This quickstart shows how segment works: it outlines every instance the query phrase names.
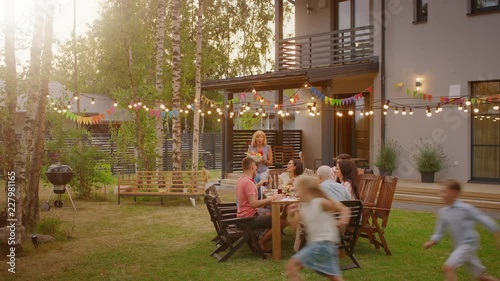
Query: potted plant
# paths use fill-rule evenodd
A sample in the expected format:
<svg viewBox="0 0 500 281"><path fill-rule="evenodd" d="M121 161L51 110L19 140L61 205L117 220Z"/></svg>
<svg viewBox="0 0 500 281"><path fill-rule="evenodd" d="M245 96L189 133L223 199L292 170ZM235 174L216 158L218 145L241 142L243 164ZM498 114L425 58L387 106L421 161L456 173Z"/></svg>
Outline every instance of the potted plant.
<svg viewBox="0 0 500 281"><path fill-rule="evenodd" d="M447 159L445 155L443 150L443 146L439 143L432 141L424 141L423 139L419 139L416 144L411 158L410 158L414 166L421 174L421 181L425 183L433 183L434 179L435 173L445 168L446 163Z"/></svg>
<svg viewBox="0 0 500 281"><path fill-rule="evenodd" d="M388 176L392 175L392 171L395 170L398 157L402 151L402 148L396 140L390 139L383 143L379 143L378 148L377 156L376 156L374 165L379 169L381 176Z"/></svg>

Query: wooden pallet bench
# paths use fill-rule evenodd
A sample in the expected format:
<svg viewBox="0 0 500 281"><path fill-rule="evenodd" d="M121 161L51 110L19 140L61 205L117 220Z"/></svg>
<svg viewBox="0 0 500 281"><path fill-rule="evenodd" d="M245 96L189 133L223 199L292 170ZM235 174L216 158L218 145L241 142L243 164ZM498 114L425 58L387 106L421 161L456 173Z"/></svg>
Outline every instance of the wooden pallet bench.
<svg viewBox="0 0 500 281"><path fill-rule="evenodd" d="M208 170L202 170L200 171L138 171L135 175L119 176L118 181L117 194L118 192L118 204L120 204L121 197L134 197L134 201L136 201L136 197L151 196L160 197L161 203L163 205L163 197L195 197L204 196L205 192L205 187L208 181Z"/></svg>

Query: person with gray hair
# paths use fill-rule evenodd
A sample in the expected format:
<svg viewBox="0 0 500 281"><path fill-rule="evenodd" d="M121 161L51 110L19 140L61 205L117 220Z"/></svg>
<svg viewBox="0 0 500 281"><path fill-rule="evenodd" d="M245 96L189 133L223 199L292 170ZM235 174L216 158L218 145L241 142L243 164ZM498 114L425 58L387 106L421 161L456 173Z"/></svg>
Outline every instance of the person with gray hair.
<svg viewBox="0 0 500 281"><path fill-rule="evenodd" d="M348 192L343 186L343 185L334 181L331 177L331 167L324 165L318 168L316 173L320 180L320 187L327 196L337 201L351 200L351 196Z"/></svg>

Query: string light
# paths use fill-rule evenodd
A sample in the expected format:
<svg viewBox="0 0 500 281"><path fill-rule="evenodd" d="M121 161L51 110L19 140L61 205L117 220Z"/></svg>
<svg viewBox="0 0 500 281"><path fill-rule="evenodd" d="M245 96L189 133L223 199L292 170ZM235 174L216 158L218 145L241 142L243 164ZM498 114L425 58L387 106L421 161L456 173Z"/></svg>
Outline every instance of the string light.
<svg viewBox="0 0 500 281"><path fill-rule="evenodd" d="M497 104L496 103L493 107L493 109L498 111L500 108L500 106Z"/></svg>
<svg viewBox="0 0 500 281"><path fill-rule="evenodd" d="M137 104L140 106L142 105L142 103L140 99L139 100Z"/></svg>
<svg viewBox="0 0 500 281"><path fill-rule="evenodd" d="M67 108L70 109L71 107L71 105L69 101L68 100Z"/></svg>
<svg viewBox="0 0 500 281"><path fill-rule="evenodd" d="M410 108L409 115L413 115L413 111L411 107Z"/></svg>
<svg viewBox="0 0 500 281"><path fill-rule="evenodd" d="M116 106L117 108L118 104L116 100L115 99L113 104L115 108Z"/></svg>
<svg viewBox="0 0 500 281"><path fill-rule="evenodd" d="M132 105L129 104L128 107L130 109L132 109Z"/></svg>
<svg viewBox="0 0 500 281"><path fill-rule="evenodd" d="M458 107L458 110L463 110L463 105L461 101Z"/></svg>
<svg viewBox="0 0 500 281"><path fill-rule="evenodd" d="M432 112L431 111L430 106L427 106L427 111L426 109L427 115L427 117L431 117L432 116Z"/></svg>
<svg viewBox="0 0 500 281"><path fill-rule="evenodd" d="M383 114L386 115L388 114L387 110L384 109Z"/></svg>
<svg viewBox="0 0 500 281"><path fill-rule="evenodd" d="M468 112L468 109L466 105L463 110L464 112Z"/></svg>
<svg viewBox="0 0 500 281"><path fill-rule="evenodd" d="M298 114L300 113L299 108L296 108L296 109L295 113Z"/></svg>
<svg viewBox="0 0 500 281"><path fill-rule="evenodd" d="M402 114L402 115L406 115L407 113L405 107L403 107Z"/></svg>
<svg viewBox="0 0 500 281"><path fill-rule="evenodd" d="M468 100L465 102L466 106L470 106L471 105L471 101L469 100Z"/></svg>
<svg viewBox="0 0 500 281"><path fill-rule="evenodd" d="M364 111L365 110L361 109L360 114L360 116L364 116Z"/></svg>
<svg viewBox="0 0 500 281"><path fill-rule="evenodd" d="M371 115L375 114L374 113L373 109L370 109L369 114Z"/></svg>
<svg viewBox="0 0 500 281"><path fill-rule="evenodd" d="M208 114L210 115L212 113L211 110L208 110L207 113Z"/></svg>
<svg viewBox="0 0 500 281"><path fill-rule="evenodd" d="M473 109L474 113L478 113L479 112L479 108L476 107Z"/></svg>
<svg viewBox="0 0 500 281"><path fill-rule="evenodd" d="M259 111L256 111L255 114L257 116L259 116L260 112L259 114Z"/></svg>
<svg viewBox="0 0 500 281"><path fill-rule="evenodd" d="M354 114L353 110L349 110L348 113L348 115L353 115Z"/></svg>
<svg viewBox="0 0 500 281"><path fill-rule="evenodd" d="M285 115L288 116L290 115L289 110L287 108Z"/></svg>
<svg viewBox="0 0 500 281"><path fill-rule="evenodd" d="M389 104L390 102L388 99L383 107L384 109L388 109L389 108Z"/></svg>
<svg viewBox="0 0 500 281"><path fill-rule="evenodd" d="M191 109L192 105L191 107L191 104L188 104L187 107L189 109Z"/></svg>
<svg viewBox="0 0 500 281"><path fill-rule="evenodd" d="M394 114L398 114L399 113L398 109L398 106L396 106L395 109Z"/></svg>
<svg viewBox="0 0 500 281"><path fill-rule="evenodd" d="M78 95L74 94L73 95L74 100L78 100L79 99Z"/></svg>
<svg viewBox="0 0 500 281"><path fill-rule="evenodd" d="M92 97L91 102L92 105L96 104L95 103L94 97Z"/></svg>
<svg viewBox="0 0 500 281"><path fill-rule="evenodd" d="M248 102L245 108L246 111L249 111L250 109L250 103Z"/></svg>

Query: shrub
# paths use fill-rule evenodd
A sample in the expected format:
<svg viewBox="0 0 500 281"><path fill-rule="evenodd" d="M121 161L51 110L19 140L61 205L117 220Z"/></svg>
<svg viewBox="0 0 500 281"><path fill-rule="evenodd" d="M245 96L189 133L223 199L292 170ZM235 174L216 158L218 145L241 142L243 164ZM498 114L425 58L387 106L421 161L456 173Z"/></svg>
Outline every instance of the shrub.
<svg viewBox="0 0 500 281"><path fill-rule="evenodd" d="M436 142L432 141L424 141L423 139L419 139L416 144L413 150L413 154L410 159L415 168L421 173L434 173L446 168L447 157L444 153L442 145Z"/></svg>
<svg viewBox="0 0 500 281"><path fill-rule="evenodd" d="M378 152L375 161L374 165L382 170L391 171L395 170L396 166L397 159L399 155L402 151L402 148L396 140L390 139L383 143L379 143L378 148Z"/></svg>

